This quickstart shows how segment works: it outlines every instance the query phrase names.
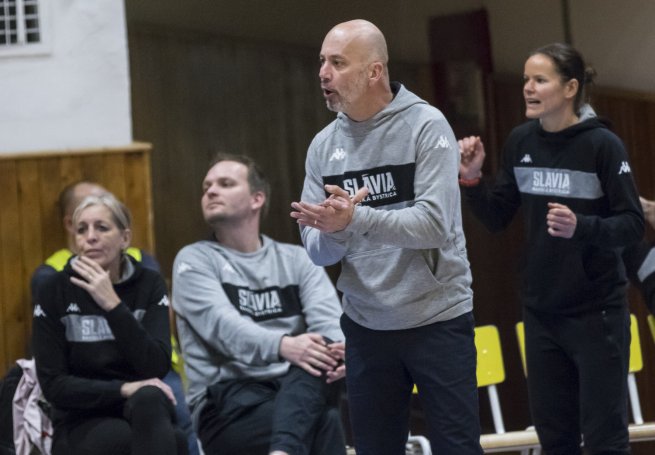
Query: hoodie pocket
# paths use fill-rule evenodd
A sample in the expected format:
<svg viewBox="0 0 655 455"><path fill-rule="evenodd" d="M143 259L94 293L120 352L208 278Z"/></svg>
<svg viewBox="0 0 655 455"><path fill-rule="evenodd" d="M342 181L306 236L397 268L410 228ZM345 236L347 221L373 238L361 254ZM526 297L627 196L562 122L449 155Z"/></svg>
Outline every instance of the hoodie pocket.
<svg viewBox="0 0 655 455"><path fill-rule="evenodd" d="M396 306L408 302L418 302L431 293L433 299L443 292L442 286L435 278L424 258L420 251L397 248L384 248L348 255L343 262L341 275L338 281L338 288L350 298L364 301L370 304L374 302L387 306Z"/></svg>

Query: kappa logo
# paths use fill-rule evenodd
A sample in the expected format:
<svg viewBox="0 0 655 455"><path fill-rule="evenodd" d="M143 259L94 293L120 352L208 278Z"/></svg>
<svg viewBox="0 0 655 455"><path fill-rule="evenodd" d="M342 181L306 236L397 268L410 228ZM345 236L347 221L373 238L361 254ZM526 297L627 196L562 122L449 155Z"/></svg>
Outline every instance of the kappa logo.
<svg viewBox="0 0 655 455"><path fill-rule="evenodd" d="M39 304L37 304L34 309L33 313L33 317L46 317L46 315L42 308Z"/></svg>
<svg viewBox="0 0 655 455"><path fill-rule="evenodd" d="M438 139L437 143L435 146L435 148L450 148L450 143L446 137L444 135L440 135Z"/></svg>
<svg viewBox="0 0 655 455"><path fill-rule="evenodd" d="M344 160L347 154L344 148L340 147L337 147L332 154L329 159L329 161L338 160Z"/></svg>
<svg viewBox="0 0 655 455"><path fill-rule="evenodd" d="M182 262L178 265L177 270L177 274L181 274L189 270L192 270L192 266L185 262Z"/></svg>
<svg viewBox="0 0 655 455"><path fill-rule="evenodd" d="M533 162L531 156L528 154L526 154L521 158L520 163L531 163Z"/></svg>
<svg viewBox="0 0 655 455"><path fill-rule="evenodd" d="M619 175L623 174L627 174L631 173L631 169L627 161L622 161L621 164L620 168L618 172Z"/></svg>
<svg viewBox="0 0 655 455"><path fill-rule="evenodd" d="M66 310L67 313L81 313L81 311L78 305L78 304L73 302L69 304Z"/></svg>
<svg viewBox="0 0 655 455"><path fill-rule="evenodd" d="M232 273L236 273L236 272L232 266L228 263L227 263L222 267L222 271L225 272Z"/></svg>
<svg viewBox="0 0 655 455"><path fill-rule="evenodd" d="M157 305L159 306L163 306L168 307L169 305L169 300L167 296L168 295L164 295L160 301L159 301Z"/></svg>

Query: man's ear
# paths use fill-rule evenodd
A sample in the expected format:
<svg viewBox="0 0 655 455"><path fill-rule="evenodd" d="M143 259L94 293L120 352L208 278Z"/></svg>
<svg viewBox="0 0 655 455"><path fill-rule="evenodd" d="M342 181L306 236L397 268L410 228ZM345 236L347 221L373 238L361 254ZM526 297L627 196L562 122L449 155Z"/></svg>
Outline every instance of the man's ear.
<svg viewBox="0 0 655 455"><path fill-rule="evenodd" d="M262 209L265 204L266 200L266 196L264 192L260 191L255 191L257 192L252 193L251 198L252 196L252 208L255 209Z"/></svg>
<svg viewBox="0 0 655 455"><path fill-rule="evenodd" d="M382 78L383 70L383 64L380 62L371 62L373 63L369 64L368 71L368 76L370 80L374 80L377 81L381 76Z"/></svg>
<svg viewBox="0 0 655 455"><path fill-rule="evenodd" d="M74 229L73 225L72 216L70 215L65 215L63 218L63 225L65 230L71 234L74 234Z"/></svg>

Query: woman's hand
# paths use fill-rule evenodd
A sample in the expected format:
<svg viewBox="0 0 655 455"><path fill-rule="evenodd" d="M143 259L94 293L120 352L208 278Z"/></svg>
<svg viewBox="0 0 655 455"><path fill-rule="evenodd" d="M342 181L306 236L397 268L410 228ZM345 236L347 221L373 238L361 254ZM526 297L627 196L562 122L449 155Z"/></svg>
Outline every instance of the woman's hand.
<svg viewBox="0 0 655 455"><path fill-rule="evenodd" d="M485 154L484 146L479 136L469 136L458 141L460 152L460 163L459 174L461 179L468 180L473 180L481 177L482 173L481 171L484 161L486 155Z"/></svg>
<svg viewBox="0 0 655 455"><path fill-rule="evenodd" d="M71 277L71 282L80 287L89 293L97 304L105 311L110 311L120 303L120 299L115 292L110 278L109 271L104 270L103 268L90 258L82 256L78 256L71 264L74 271L83 278Z"/></svg>
<svg viewBox="0 0 655 455"><path fill-rule="evenodd" d="M548 203L549 210L547 216L548 233L554 237L560 237L570 239L574 234L577 224L577 217L567 206L557 203Z"/></svg>
<svg viewBox="0 0 655 455"><path fill-rule="evenodd" d="M128 398L132 395L142 387L147 386L153 386L158 388L162 390L169 400L175 405L177 404L176 400L171 388L165 383L158 378L150 378L152 379L140 380L142 381L128 382L124 383L121 387L121 394L124 398Z"/></svg>
<svg viewBox="0 0 655 455"><path fill-rule="evenodd" d="M655 202L644 198L640 196L640 200L646 221L651 225L651 227L655 229Z"/></svg>

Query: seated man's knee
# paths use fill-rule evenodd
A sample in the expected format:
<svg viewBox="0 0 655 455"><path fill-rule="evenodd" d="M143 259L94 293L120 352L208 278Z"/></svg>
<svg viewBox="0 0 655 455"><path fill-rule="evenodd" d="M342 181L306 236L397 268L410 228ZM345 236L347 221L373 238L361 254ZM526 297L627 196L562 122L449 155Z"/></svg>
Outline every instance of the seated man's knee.
<svg viewBox="0 0 655 455"><path fill-rule="evenodd" d="M336 424L340 426L342 425L341 414L340 410L335 407L327 407L324 413L323 419L328 425L332 425Z"/></svg>

